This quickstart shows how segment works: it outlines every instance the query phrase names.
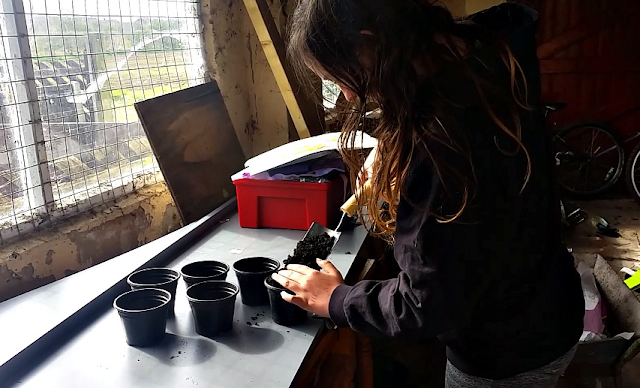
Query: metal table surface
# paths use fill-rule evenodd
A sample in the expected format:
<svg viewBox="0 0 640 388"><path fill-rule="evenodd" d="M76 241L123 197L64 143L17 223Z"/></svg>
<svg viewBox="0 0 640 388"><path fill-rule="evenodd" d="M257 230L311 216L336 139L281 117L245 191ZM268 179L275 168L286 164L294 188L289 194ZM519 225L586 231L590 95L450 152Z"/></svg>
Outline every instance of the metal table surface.
<svg viewBox="0 0 640 388"><path fill-rule="evenodd" d="M60 324L96 298L107 289L119 281L126 274L132 272L197 227L203 223L204 219L186 226L163 237L117 257L89 268L83 271L38 288L0 303L0 333L12 333L4 336L0 348L0 366L4 365L23 349L31 345L45 335L54 327Z"/></svg>
<svg viewBox="0 0 640 388"><path fill-rule="evenodd" d="M232 388L253 386L266 387L289 387L309 350L323 321L309 318L306 324L289 328L277 325L271 320L268 306L250 307L241 304L240 296L237 297L233 331L210 339L196 335L184 285L181 279L177 292L174 318L168 318L166 337L160 345L149 348L136 348L126 345L124 331L117 313L111 306L102 309L92 322L71 335L68 340L60 344L38 365L28 366L18 379L5 386L0 380L0 386L85 388L114 387L170 387L174 388L199 386ZM257 230L239 228L236 216L207 235L185 253L175 258L167 267L178 269L190 262L209 259L221 260L231 264L240 258L254 256L268 256L282 261L293 249L304 233L299 231L261 229ZM330 258L345 276L366 236L365 228L359 227L350 233L345 231ZM231 270L227 280L237 284L235 274Z"/></svg>

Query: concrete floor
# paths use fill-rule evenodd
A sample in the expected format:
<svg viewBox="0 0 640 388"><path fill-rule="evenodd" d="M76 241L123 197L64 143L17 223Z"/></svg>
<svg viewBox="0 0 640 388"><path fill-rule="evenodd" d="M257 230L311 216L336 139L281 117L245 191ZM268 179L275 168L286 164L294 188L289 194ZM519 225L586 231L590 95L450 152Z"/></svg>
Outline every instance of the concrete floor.
<svg viewBox="0 0 640 388"><path fill-rule="evenodd" d="M578 254L598 253L608 260L613 269L617 272L623 267L628 267L634 270L640 270L640 206L635 201L626 199L609 199L596 201L581 202L577 204L589 214L589 218L573 230L569 231L565 236L567 244ZM640 355L631 362L626 365L623 371L624 388L640 388ZM613 382L608 379L603 379L598 381L576 382L561 381L557 388L569 388L588 387L603 388L614 387ZM606 220L611 226L618 228L621 236L617 238L606 237L597 234L595 225L600 217Z"/></svg>
<svg viewBox="0 0 640 388"><path fill-rule="evenodd" d="M614 270L618 271L623 267L628 267L635 270L640 270L640 206L635 201L626 199L612 199L595 201L581 202L577 204L589 214L589 218L565 236L567 244L572 247L575 253L598 253L608 260ZM596 234L597 230L594 225L601 218L605 219L610 225L619 229L621 236L617 238L606 237Z"/></svg>

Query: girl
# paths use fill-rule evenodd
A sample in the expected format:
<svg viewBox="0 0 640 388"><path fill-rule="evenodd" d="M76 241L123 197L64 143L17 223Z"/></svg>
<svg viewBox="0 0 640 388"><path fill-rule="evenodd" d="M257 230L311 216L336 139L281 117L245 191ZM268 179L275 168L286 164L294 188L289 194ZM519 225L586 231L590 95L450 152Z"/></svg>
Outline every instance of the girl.
<svg viewBox="0 0 640 388"><path fill-rule="evenodd" d="M345 149L354 141L355 130L365 129L380 141L369 168L352 177L360 186L368 179L372 192L358 199L368 209L373 232L392 241L395 258L402 272L394 280L364 281L348 287L331 262L320 262L321 272L293 264L273 277L297 295L282 294L284 299L317 314L330 318L339 326L350 327L366 335L421 339L437 335L447 347L446 387L553 387L570 362L583 328L584 303L579 277L561 237L561 221L553 174L553 162L539 109L540 85L535 36L537 13L522 5L506 3L458 21L445 9L429 0L300 0L290 27L289 53L302 75L307 69L338 84L352 107L340 140ZM375 128L366 128L365 105L372 101L379 105L383 114ZM363 161L347 153L343 155L351 171L359 172Z"/></svg>

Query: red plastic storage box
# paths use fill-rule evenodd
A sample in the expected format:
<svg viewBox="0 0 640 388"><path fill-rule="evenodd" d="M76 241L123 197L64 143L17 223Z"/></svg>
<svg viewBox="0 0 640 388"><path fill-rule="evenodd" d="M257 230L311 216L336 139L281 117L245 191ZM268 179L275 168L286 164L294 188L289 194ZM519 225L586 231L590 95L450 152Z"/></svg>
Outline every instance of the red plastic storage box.
<svg viewBox="0 0 640 388"><path fill-rule="evenodd" d="M328 227L335 227L339 220L340 212L339 208L347 198L349 187L347 178L339 178L327 183L321 183L265 180L243 179L235 181L240 226L246 228L269 228L307 230L313 221Z"/></svg>

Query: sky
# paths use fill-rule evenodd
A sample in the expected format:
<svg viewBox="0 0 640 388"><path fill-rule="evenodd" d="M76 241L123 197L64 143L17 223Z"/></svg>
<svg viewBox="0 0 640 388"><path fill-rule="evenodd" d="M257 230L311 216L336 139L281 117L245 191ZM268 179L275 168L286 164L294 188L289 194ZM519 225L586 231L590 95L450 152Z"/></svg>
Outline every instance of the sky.
<svg viewBox="0 0 640 388"><path fill-rule="evenodd" d="M177 17L192 16L188 13L188 9L198 0L23 0L26 12L49 14L71 14L108 17L110 16L141 17L165 17L169 15L173 17Z"/></svg>

